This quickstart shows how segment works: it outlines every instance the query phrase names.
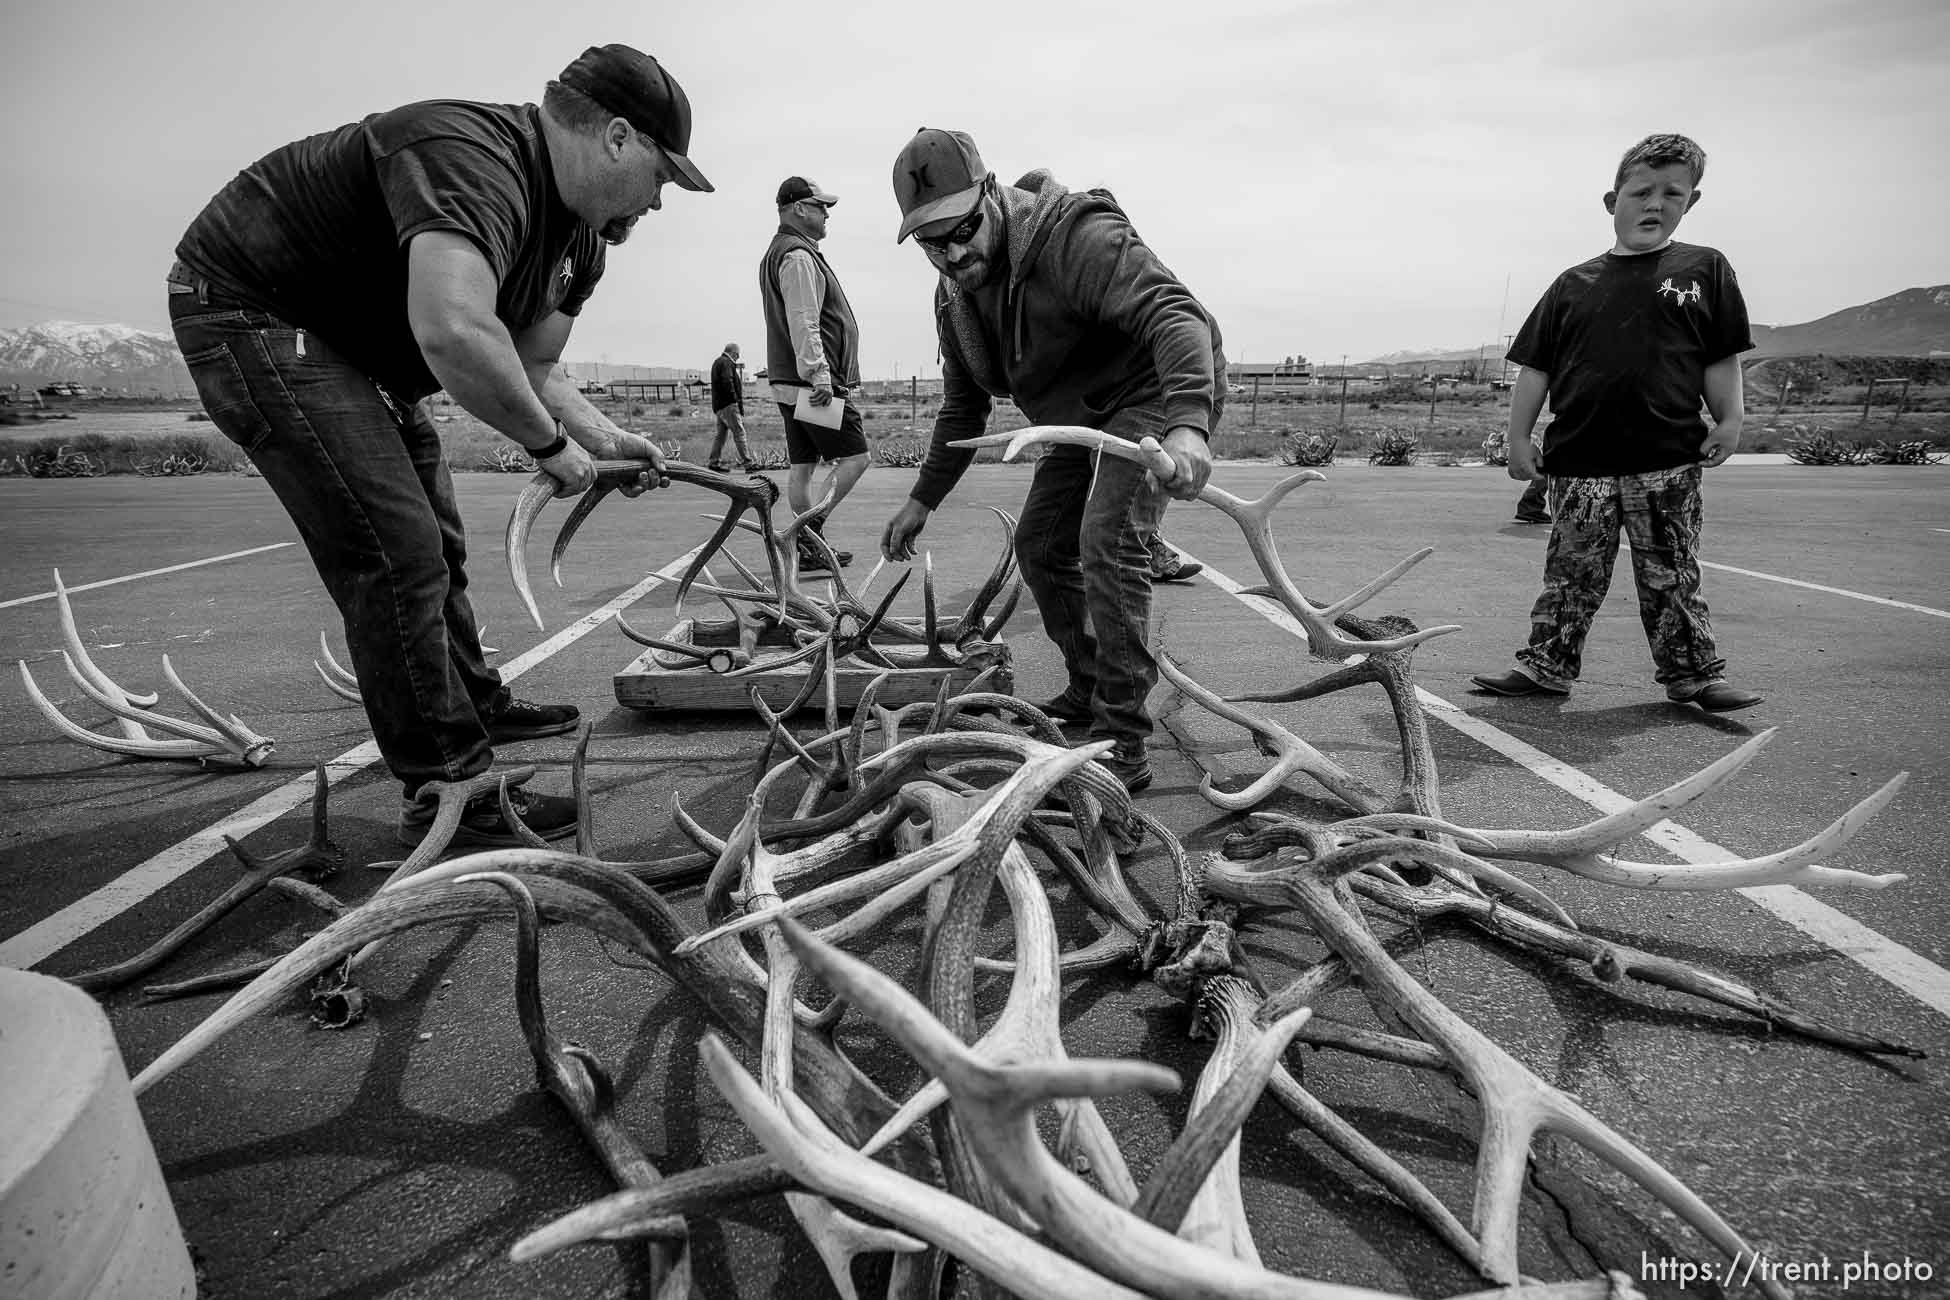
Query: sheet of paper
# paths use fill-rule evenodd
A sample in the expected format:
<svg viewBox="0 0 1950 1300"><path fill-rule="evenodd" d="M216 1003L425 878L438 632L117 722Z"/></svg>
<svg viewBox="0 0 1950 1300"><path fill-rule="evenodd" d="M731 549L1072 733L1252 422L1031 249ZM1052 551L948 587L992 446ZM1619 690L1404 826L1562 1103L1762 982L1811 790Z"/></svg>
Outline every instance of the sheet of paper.
<svg viewBox="0 0 1950 1300"><path fill-rule="evenodd" d="M840 427L845 409L845 398L835 395L831 403L823 407L813 405L810 400L812 389L800 390L794 409L794 418L801 422L835 430Z"/></svg>

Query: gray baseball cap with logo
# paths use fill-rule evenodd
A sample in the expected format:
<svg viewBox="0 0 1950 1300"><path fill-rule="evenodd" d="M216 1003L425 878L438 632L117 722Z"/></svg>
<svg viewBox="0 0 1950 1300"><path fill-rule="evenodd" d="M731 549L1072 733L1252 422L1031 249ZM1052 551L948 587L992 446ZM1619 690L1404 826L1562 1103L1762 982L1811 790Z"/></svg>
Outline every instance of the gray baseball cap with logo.
<svg viewBox="0 0 1950 1300"><path fill-rule="evenodd" d="M892 173L894 192L904 217L896 241L901 243L919 227L943 220L964 217L979 203L984 183L989 174L971 137L965 133L924 127L899 152Z"/></svg>

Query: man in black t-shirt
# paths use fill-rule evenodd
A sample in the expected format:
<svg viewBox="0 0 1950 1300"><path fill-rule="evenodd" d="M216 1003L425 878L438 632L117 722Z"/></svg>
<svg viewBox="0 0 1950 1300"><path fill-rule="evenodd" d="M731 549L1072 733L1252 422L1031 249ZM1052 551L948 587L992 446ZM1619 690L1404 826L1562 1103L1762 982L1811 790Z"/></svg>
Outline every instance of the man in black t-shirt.
<svg viewBox="0 0 1950 1300"><path fill-rule="evenodd" d="M1580 672L1583 643L1608 590L1622 532L1629 536L1640 612L1660 683L1671 701L1723 712L1759 705L1763 697L1728 683L1700 588L1701 470L1722 465L1737 447L1744 411L1739 353L1753 347L1744 299L1727 260L1714 249L1673 242L1672 232L1697 200L1706 155L1684 135L1654 135L1627 150L1604 202L1614 221L1615 248L1558 276L1524 323L1507 356L1522 367L1514 388L1508 436L1508 474L1521 482L1549 475L1557 502L1542 591L1532 610L1530 638L1511 672L1473 677L1477 687L1498 695L1567 694ZM1554 413L1540 459L1529 438L1547 395ZM1710 428L1700 416L1702 402L1714 420Z"/></svg>
<svg viewBox="0 0 1950 1300"><path fill-rule="evenodd" d="M246 452L291 516L343 618L353 667L381 755L405 787L400 838L417 844L432 821L432 805L415 798L428 781L456 782L488 770L494 745L573 730L577 709L516 700L484 661L466 588L464 536L447 464L424 400L437 390L528 451L568 496L594 483L593 457L663 460L648 439L621 430L587 401L557 364L575 319L605 269L605 245L622 243L669 183L700 192L713 188L688 158L691 110L683 89L654 59L623 44L589 48L547 86L541 106L432 101L409 105L273 150L219 191L183 235L168 280L172 327L211 421ZM516 792L524 820L551 839L574 832L572 800ZM469 805L457 843L517 844L490 797Z"/></svg>

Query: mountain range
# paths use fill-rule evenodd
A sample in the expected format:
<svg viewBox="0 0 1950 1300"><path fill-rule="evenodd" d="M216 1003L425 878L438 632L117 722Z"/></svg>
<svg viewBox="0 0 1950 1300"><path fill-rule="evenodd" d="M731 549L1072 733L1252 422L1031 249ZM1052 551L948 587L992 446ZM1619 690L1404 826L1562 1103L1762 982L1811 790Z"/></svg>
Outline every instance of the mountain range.
<svg viewBox="0 0 1950 1300"><path fill-rule="evenodd" d="M14 330L0 330L0 386L15 384L28 389L44 384L64 381L90 388L101 387L116 395L191 395L194 387L172 336L119 324L96 325L57 321Z"/></svg>
<svg viewBox="0 0 1950 1300"><path fill-rule="evenodd" d="M0 386L16 384L26 388L63 381L120 395L191 395L194 388L172 337L119 324L91 325L68 322L49 322L16 330L0 330ZM1802 324L1752 327L1757 346L1748 359L1808 354L1910 356L1950 353L1950 285L1912 288ZM1493 343L1465 349L1393 352L1358 364L1379 366L1499 358L1503 349Z"/></svg>
<svg viewBox="0 0 1950 1300"><path fill-rule="evenodd" d="M1950 352L1950 285L1912 288L1860 305L1843 309L1807 323L1781 326L1754 325L1751 331L1757 347L1743 356L1749 360L1778 356L1821 354L1836 356L1921 356ZM1387 366L1428 362L1473 362L1480 354L1487 362L1500 357L1504 349L1497 343L1455 350L1397 351L1357 364Z"/></svg>

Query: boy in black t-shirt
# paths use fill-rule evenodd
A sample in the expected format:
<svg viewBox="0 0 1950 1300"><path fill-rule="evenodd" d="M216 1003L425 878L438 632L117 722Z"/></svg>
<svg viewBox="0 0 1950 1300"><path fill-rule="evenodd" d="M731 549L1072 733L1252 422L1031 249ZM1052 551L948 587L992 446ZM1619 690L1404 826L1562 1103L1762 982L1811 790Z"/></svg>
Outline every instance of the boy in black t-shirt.
<svg viewBox="0 0 1950 1300"><path fill-rule="evenodd" d="M1513 395L1508 440L1510 477L1527 482L1546 475L1561 482L1542 591L1532 610L1530 640L1510 672L1472 678L1481 689L1498 695L1565 694L1579 675L1583 643L1608 590L1622 530L1629 539L1640 610L1659 681L1670 700L1722 713L1759 704L1763 697L1727 683L1700 588L1701 470L1723 464L1737 446L1744 411L1739 353L1753 347L1746 310L1733 270L1717 250L1673 242L1672 233L1697 200L1706 159L1698 144L1682 135L1653 135L1626 151L1605 200L1617 238L1612 251L1560 274L1528 317L1507 355L1522 367ZM1541 461L1529 438L1547 394L1556 416L1546 430ZM1700 416L1702 399L1714 419L1710 430Z"/></svg>

